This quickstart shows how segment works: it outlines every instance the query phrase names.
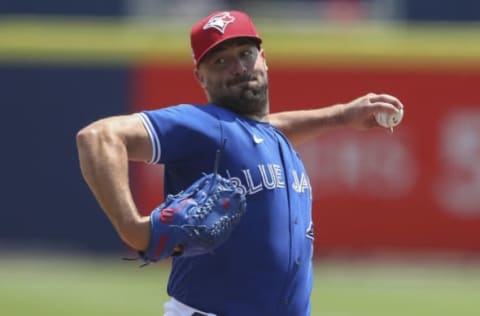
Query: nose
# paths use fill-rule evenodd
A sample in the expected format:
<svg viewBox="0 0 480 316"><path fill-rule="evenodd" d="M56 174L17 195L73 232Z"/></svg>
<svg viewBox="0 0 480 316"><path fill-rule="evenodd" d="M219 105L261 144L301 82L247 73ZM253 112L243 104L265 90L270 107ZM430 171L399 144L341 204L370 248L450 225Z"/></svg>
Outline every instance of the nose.
<svg viewBox="0 0 480 316"><path fill-rule="evenodd" d="M247 72L247 68L246 61L241 59L242 58L235 58L232 63L232 70L233 74L238 75L245 74L243 73Z"/></svg>

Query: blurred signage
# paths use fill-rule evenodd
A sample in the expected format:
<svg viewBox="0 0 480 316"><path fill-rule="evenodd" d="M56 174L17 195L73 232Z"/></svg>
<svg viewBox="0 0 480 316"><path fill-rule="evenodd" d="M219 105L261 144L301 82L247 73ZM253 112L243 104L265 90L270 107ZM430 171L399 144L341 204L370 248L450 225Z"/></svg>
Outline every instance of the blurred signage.
<svg viewBox="0 0 480 316"><path fill-rule="evenodd" d="M480 216L480 101L476 106L460 108L456 111L451 111L450 115L444 118L439 131L439 155L442 160L442 170L440 170L438 178L434 180L434 197L439 205L446 210L460 216Z"/></svg>

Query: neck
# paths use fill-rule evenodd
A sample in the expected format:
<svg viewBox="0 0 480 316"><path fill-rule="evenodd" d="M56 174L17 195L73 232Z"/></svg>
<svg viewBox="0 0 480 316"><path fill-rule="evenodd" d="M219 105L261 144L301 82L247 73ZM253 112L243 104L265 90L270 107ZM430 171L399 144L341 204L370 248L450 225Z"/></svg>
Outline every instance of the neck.
<svg viewBox="0 0 480 316"><path fill-rule="evenodd" d="M261 122L269 122L269 113L268 104L266 108L266 109L260 113L248 114L244 114L238 113L236 114L242 115L252 120L255 120Z"/></svg>
<svg viewBox="0 0 480 316"><path fill-rule="evenodd" d="M209 103L211 103L224 108L239 115L246 117L252 120L263 122L268 122L269 110L269 104L267 100L262 106L257 107L253 107L247 108L245 105L221 102L220 100L209 100Z"/></svg>

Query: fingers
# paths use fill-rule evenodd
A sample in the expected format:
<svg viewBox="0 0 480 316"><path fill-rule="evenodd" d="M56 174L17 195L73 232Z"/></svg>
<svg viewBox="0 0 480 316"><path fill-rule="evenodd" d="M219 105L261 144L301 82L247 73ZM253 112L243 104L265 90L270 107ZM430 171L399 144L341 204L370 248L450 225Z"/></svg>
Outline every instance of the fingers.
<svg viewBox="0 0 480 316"><path fill-rule="evenodd" d="M399 99L391 95L387 94L382 94L368 93L367 96L369 101L373 106L377 105L382 108L392 108L392 105L395 109L399 110L404 108L404 106Z"/></svg>
<svg viewBox="0 0 480 316"><path fill-rule="evenodd" d="M403 110L404 106L400 100L394 96L384 93L380 94L374 93L369 93L352 101L347 104L345 114L345 122L347 122L348 126L359 129L380 127L375 117L379 113L383 113L390 115L399 114L399 110Z"/></svg>
<svg viewBox="0 0 480 316"><path fill-rule="evenodd" d="M384 112L390 114L395 114L399 112L403 107L401 108L397 107L393 104L388 102L379 102L381 101L370 104L371 112L375 113L380 112Z"/></svg>
<svg viewBox="0 0 480 316"><path fill-rule="evenodd" d="M382 94L370 93L366 95L368 102L368 106L372 114L381 112L389 114L397 114L401 109L402 111L404 107L399 99L391 95L387 94Z"/></svg>

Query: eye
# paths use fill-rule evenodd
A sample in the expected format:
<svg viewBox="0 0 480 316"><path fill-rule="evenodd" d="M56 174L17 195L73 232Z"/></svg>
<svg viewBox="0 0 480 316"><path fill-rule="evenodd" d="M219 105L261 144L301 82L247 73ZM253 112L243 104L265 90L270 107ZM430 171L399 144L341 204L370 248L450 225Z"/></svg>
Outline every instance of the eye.
<svg viewBox="0 0 480 316"><path fill-rule="evenodd" d="M217 65L224 65L226 62L225 58L221 57L220 57L216 59L215 59L214 63Z"/></svg>
<svg viewBox="0 0 480 316"><path fill-rule="evenodd" d="M241 53L242 56L244 57L248 57L253 55L253 51L250 49L246 49L248 50L243 50Z"/></svg>

